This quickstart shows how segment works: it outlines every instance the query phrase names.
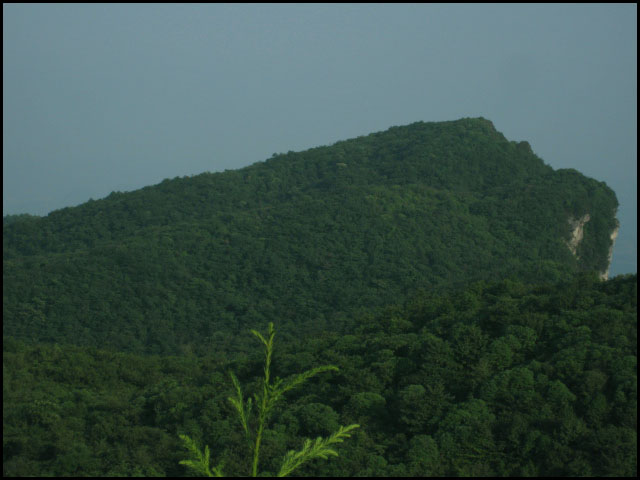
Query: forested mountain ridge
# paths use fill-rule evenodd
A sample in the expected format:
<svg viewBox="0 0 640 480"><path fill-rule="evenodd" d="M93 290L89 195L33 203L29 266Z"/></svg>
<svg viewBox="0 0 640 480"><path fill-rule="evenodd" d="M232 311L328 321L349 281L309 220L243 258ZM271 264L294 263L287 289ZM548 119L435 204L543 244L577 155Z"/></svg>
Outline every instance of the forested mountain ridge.
<svg viewBox="0 0 640 480"><path fill-rule="evenodd" d="M603 282L616 227L616 196L606 185L572 170L554 170L535 155L527 142L510 142L483 118L434 123L417 123L297 153L284 153L242 169L163 181L157 185L52 212L45 218L16 214L3 218L3 475L13 476L185 476L183 433L211 449L212 463L223 462L226 475L246 475L251 458L242 453L248 441L228 399L235 389L229 371L236 372L248 400L263 392L263 353L246 334L274 321L278 332L272 367L275 382L322 365L335 365L340 371L312 378L275 407L263 437L259 474L274 476L285 454L301 448L305 438L327 437L341 425L361 425L330 462L310 461L295 472L303 476L637 476L637 275L620 276Z"/></svg>
<svg viewBox="0 0 640 480"><path fill-rule="evenodd" d="M483 118L432 123L420 122L302 152L289 152L238 170L163 181L157 185L52 212L46 218L14 217L3 221L3 334L25 339L71 343L145 353L174 353L227 348L229 333L275 321L292 333L348 329L349 312L396 302L415 291L510 276L528 281L558 281L582 270L606 272L612 232L617 228L615 194L604 184L572 170L553 170L534 154L527 142L510 142ZM588 214L581 240L571 252L572 222Z"/></svg>

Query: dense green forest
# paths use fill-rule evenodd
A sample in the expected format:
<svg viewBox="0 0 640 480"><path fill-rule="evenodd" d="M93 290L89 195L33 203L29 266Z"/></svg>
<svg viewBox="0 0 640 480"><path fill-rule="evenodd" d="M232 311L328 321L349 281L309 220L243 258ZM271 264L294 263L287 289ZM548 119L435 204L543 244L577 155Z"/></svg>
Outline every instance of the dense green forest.
<svg viewBox="0 0 640 480"><path fill-rule="evenodd" d="M620 276L605 283L586 273L566 283L531 286L516 281L478 282L447 294L422 293L403 304L356 316L351 335L329 333L316 338L296 339L276 336L273 363L274 374L284 378L317 365L334 364L340 372L311 379L304 388L290 392L264 435L261 474L273 474L286 451L301 448L303 439L327 435L346 423L362 425L342 446L338 458L307 463L298 473L305 476L493 476L636 476L637 468L637 276ZM263 354L246 330L241 332L250 352L221 359L217 355L145 356L84 347L36 344L5 338L3 344L3 470L5 475L140 475L185 476L191 474L178 462L188 455L177 434L186 434L211 447L212 456L225 462L225 473L232 475L250 471L240 426L227 399L234 389L227 370L232 369L249 392L256 391L262 372Z"/></svg>
<svg viewBox="0 0 640 480"><path fill-rule="evenodd" d="M637 475L637 275L601 280L608 268L618 200L611 188L572 169L554 170L534 154L529 143L509 141L484 118L417 123L301 152L289 152L238 170L165 180L160 184L51 212L48 216L12 215L3 218L3 475L12 476L192 476L185 460L210 448L212 472L220 465L226 475L277 475L293 452L306 448L305 439L336 440L338 456L310 460L295 469L298 476L633 476ZM265 412L266 399L304 376L305 383L269 406L269 416L244 421L238 387ZM277 330L272 359L256 341L272 322ZM246 453L250 430L260 446L260 463ZM579 218L583 235L572 252L572 234Z"/></svg>
<svg viewBox="0 0 640 480"><path fill-rule="evenodd" d="M537 157L526 142L510 142L486 119L465 119L451 122L418 123L298 153L290 152L239 170L174 179L130 193L113 193L104 199L52 212L46 217L10 218L3 227L3 334L27 340L67 343L126 351L162 354L236 350L234 333L248 326L263 328L271 321L292 335L317 334L331 329L349 333L349 319L356 310L392 304L420 290L511 277L532 282L563 280L580 271L606 271L611 233L617 225L615 193L604 184L572 170L554 170ZM590 214L575 256L567 246L571 233L570 220Z"/></svg>

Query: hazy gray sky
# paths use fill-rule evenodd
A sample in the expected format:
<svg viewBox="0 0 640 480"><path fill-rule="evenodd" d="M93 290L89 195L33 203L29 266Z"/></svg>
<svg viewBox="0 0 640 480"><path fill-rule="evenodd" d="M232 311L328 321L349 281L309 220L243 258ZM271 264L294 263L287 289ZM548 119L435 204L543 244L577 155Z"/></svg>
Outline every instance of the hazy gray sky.
<svg viewBox="0 0 640 480"><path fill-rule="evenodd" d="M128 191L178 176L238 168L269 158L273 152L297 151L417 121L441 121L480 116L487 118L510 140L527 140L542 159L555 168L574 168L611 186L619 197L621 229L614 252L611 274L637 272L637 4L532 5L332 4L205 4L195 5L3 4L3 214L24 213L40 214L103 197L115 190Z"/></svg>

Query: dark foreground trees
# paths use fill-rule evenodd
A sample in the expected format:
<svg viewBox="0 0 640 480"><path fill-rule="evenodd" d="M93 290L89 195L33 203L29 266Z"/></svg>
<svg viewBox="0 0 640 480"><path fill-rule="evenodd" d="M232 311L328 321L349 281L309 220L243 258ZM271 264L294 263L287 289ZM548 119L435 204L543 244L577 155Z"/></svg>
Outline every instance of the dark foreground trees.
<svg viewBox="0 0 640 480"><path fill-rule="evenodd" d="M270 364L269 385L276 386L276 377L285 378L273 392L297 378L291 373L311 371L318 365L335 365L340 370L315 375L286 393L286 403L275 402L261 433L257 473L277 474L288 451L300 451L306 438L328 438L343 425L361 424L340 447L338 458L304 463L292 473L301 476L637 476L637 276L620 276L603 283L587 274L564 283L532 286L517 282L478 283L465 288L416 296L408 303L356 316L350 335L318 335L312 339L298 339L283 332ZM248 393L264 394L266 357L251 342L225 361L215 355L143 356L61 345L30 345L5 337L3 344L3 473L7 476L188 476L194 472L179 463L186 455L179 434L187 435L199 446L208 445L216 466L224 458L224 475L248 475L252 470L260 401L251 396L254 424L249 418L250 444L230 395L247 411ZM243 390L239 397L227 371L232 370Z"/></svg>

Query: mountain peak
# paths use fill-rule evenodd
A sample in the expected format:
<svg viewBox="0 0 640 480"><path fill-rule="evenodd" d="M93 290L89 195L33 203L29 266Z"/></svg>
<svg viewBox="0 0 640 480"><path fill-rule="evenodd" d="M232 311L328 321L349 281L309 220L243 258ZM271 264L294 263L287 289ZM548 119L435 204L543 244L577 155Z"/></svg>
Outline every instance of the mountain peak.
<svg viewBox="0 0 640 480"><path fill-rule="evenodd" d="M534 154L527 142L510 142L485 118L467 118L444 122L418 122L300 152L288 152L241 169L166 180L156 185L53 212L44 218L14 218L3 227L5 309L4 329L14 336L26 331L34 338L74 338L88 345L107 341L120 348L160 353L175 352L177 343L192 342L203 347L222 323L232 330L276 320L296 330L296 324L308 329L335 328L357 308L375 308L404 299L414 291L509 277L530 281L555 281L582 270L607 271L617 200L607 185L570 170L555 171ZM568 220L588 215L591 220L584 225L573 255L569 247L573 229ZM43 324L36 313L25 319L24 312L35 309L48 319ZM102 299L92 299L88 292L99 292ZM131 321L146 323L130 330Z"/></svg>

